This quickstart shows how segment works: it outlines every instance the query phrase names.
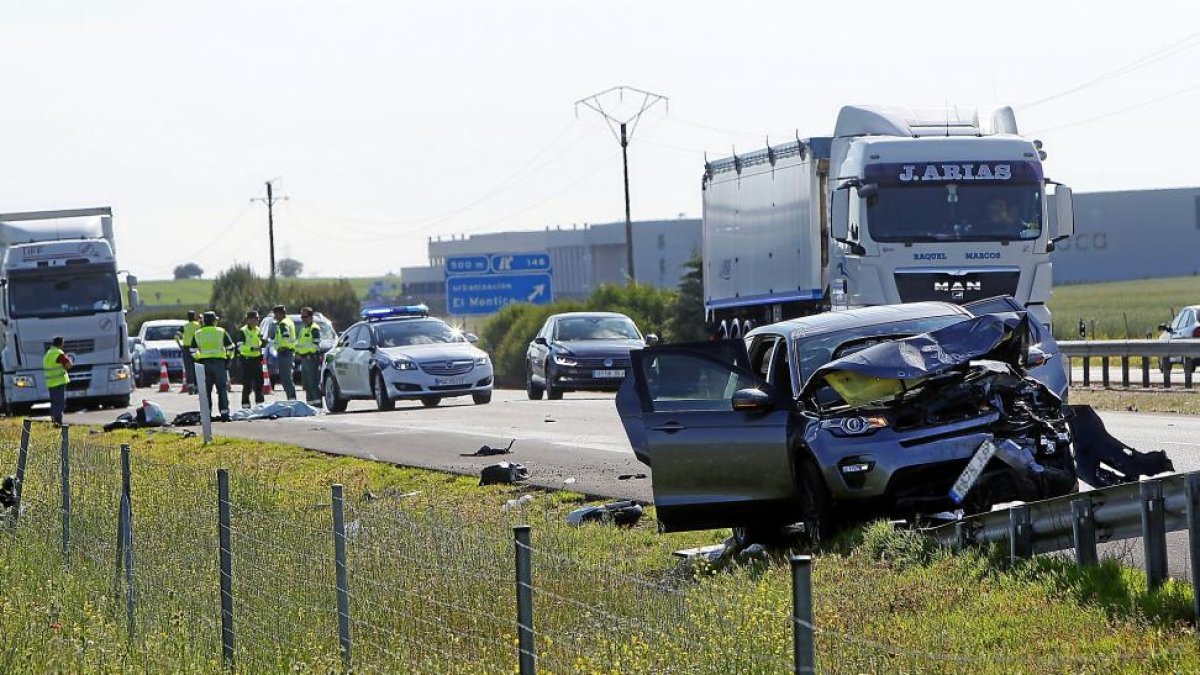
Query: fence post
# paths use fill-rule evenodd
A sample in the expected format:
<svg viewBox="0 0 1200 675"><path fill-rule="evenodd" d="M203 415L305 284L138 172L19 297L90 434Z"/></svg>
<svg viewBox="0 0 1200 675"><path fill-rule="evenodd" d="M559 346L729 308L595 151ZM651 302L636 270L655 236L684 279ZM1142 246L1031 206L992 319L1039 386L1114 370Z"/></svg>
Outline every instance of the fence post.
<svg viewBox="0 0 1200 675"><path fill-rule="evenodd" d="M1197 630L1200 630L1200 563L1200 508L1200 474L1190 473L1185 476L1185 492L1187 504L1186 515L1188 530L1191 576L1191 580L1193 591L1193 609Z"/></svg>
<svg viewBox="0 0 1200 675"><path fill-rule="evenodd" d="M1096 565L1098 561L1095 523L1092 503L1089 497L1084 496L1071 501L1073 539L1077 565L1082 566Z"/></svg>
<svg viewBox="0 0 1200 675"><path fill-rule="evenodd" d="M1150 388L1150 357L1142 356L1142 384L1143 388Z"/></svg>
<svg viewBox="0 0 1200 675"><path fill-rule="evenodd" d="M223 661L227 669L232 669L234 664L234 614L232 580L232 564L229 481L227 469L222 468L217 470L218 487L220 567L221 609L221 636Z"/></svg>
<svg viewBox="0 0 1200 675"><path fill-rule="evenodd" d="M121 444L122 494L121 505L122 509L121 518L124 524L124 539L120 542L124 552L124 568L126 588L127 628L130 641L135 637L135 626L136 590L134 575L134 564L132 524L131 479L131 467L130 446L126 444Z"/></svg>
<svg viewBox="0 0 1200 675"><path fill-rule="evenodd" d="M1122 387L1129 388L1130 382L1129 355L1121 355L1121 377Z"/></svg>
<svg viewBox="0 0 1200 675"><path fill-rule="evenodd" d="M1103 356L1101 361L1102 369L1102 386L1106 389L1110 387L1110 356Z"/></svg>
<svg viewBox="0 0 1200 675"><path fill-rule="evenodd" d="M64 565L69 564L71 538L70 534L71 506L69 444L69 428L65 424L61 428L60 458L61 490L62 549L63 561Z"/></svg>
<svg viewBox="0 0 1200 675"><path fill-rule="evenodd" d="M1173 369L1173 363L1167 362L1163 369L1163 378L1164 388L1169 389L1171 388L1171 373Z"/></svg>
<svg viewBox="0 0 1200 675"><path fill-rule="evenodd" d="M1148 590L1153 591L1160 587L1166 578L1167 568L1164 503L1162 485L1158 479L1140 482L1141 508L1141 516L1143 532L1144 555Z"/></svg>
<svg viewBox="0 0 1200 675"><path fill-rule="evenodd" d="M519 675L533 675L536 671L536 649L533 628L533 604L531 531L528 525L514 526L518 625L519 641Z"/></svg>
<svg viewBox="0 0 1200 675"><path fill-rule="evenodd" d="M1032 532L1030 512L1027 504L1018 504L1009 508L1009 516L1010 559L1014 562L1021 559L1026 559L1032 557Z"/></svg>
<svg viewBox="0 0 1200 675"><path fill-rule="evenodd" d="M1193 377L1191 368L1189 363L1189 359L1185 358L1182 363L1184 382L1184 387L1188 389L1193 389Z"/></svg>
<svg viewBox="0 0 1200 675"><path fill-rule="evenodd" d="M200 406L202 433L203 444L207 444L212 441L211 421L211 402L209 398L206 376L203 364L195 364L195 380L197 384L198 397Z"/></svg>
<svg viewBox="0 0 1200 675"><path fill-rule="evenodd" d="M10 522L10 527L15 529L20 514L22 493L31 434L32 422L29 418L24 418L22 426L22 431L15 477L14 496L14 504L12 508L12 516Z"/></svg>
<svg viewBox="0 0 1200 675"><path fill-rule="evenodd" d="M811 556L805 555L790 556L793 592L793 627L794 673L815 673L815 658L811 582Z"/></svg>
<svg viewBox="0 0 1200 675"><path fill-rule="evenodd" d="M347 575L344 515L343 486L335 483L332 487L332 498L336 583L339 644L345 669L349 671L351 667L351 651L352 645L350 623L348 575Z"/></svg>
<svg viewBox="0 0 1200 675"><path fill-rule="evenodd" d="M954 550L958 552L966 550L972 542L970 530L965 520L960 520L955 523L955 545Z"/></svg>
<svg viewBox="0 0 1200 675"><path fill-rule="evenodd" d="M1085 356L1083 359L1083 386L1090 386L1090 356Z"/></svg>

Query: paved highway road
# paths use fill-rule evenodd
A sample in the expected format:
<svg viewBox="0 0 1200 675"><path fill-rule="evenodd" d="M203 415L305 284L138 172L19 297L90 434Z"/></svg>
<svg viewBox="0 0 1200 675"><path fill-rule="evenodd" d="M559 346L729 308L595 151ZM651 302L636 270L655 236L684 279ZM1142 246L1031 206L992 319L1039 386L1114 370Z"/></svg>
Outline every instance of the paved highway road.
<svg viewBox="0 0 1200 675"><path fill-rule="evenodd" d="M496 390L492 404L476 407L468 399L447 399L439 408L427 409L418 404L400 403L396 411L380 413L368 402L351 402L348 413L307 418L214 424L216 435L285 442L314 450L474 475L484 466L504 458L523 463L532 470L532 484L548 487L564 487L571 477L570 489L605 497L648 500L652 498L650 478L620 480L621 475L651 474L649 469L636 461L623 431L610 394L569 394L562 401L529 401L522 390ZM1179 471L1200 470L1200 416L1114 412L1100 413L1110 433L1137 449L1166 449ZM195 396L138 392L143 397L161 404L170 415L199 408ZM1188 570L1186 538L1182 532L1169 536L1172 574L1183 576ZM107 410L70 414L68 422L101 424L113 420L118 412ZM463 457L484 445L503 446L514 438L513 454L503 457ZM1125 551L1131 562L1140 562L1140 543L1136 540L1108 547L1110 553Z"/></svg>

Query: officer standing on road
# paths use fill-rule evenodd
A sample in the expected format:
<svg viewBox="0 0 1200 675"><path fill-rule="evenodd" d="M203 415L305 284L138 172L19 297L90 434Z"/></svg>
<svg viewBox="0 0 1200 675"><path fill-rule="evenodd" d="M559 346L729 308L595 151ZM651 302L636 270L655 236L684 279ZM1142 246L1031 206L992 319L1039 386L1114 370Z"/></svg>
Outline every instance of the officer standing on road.
<svg viewBox="0 0 1200 675"><path fill-rule="evenodd" d="M319 371L320 365L319 344L320 336L319 327L313 322L314 312L312 308L306 306L301 309L301 317L303 324L299 329L296 350L296 354L301 360L301 368L302 380L307 402L314 407L322 407L322 398L319 386Z"/></svg>
<svg viewBox="0 0 1200 675"><path fill-rule="evenodd" d="M66 387L70 380L68 371L72 364L72 359L63 351L64 341L63 336L54 336L51 342L51 346L46 352L43 358L43 369L50 398L50 417L54 424L62 426L66 399Z"/></svg>
<svg viewBox="0 0 1200 675"><path fill-rule="evenodd" d="M187 315L187 321L177 339L181 349L184 370L183 375L184 381L187 385L188 393L196 394L196 375L193 359L189 349L197 330L201 327L197 319L197 314L195 310L188 310Z"/></svg>
<svg viewBox="0 0 1200 675"><path fill-rule="evenodd" d="M278 305L273 308L273 315L276 321L273 329L272 343L275 349L278 377L283 387L287 400L296 400L295 386L293 381L294 353L297 345L296 330L294 323L287 315L285 306Z"/></svg>
<svg viewBox="0 0 1200 675"><path fill-rule="evenodd" d="M215 385L218 398L218 407L222 421L229 419L228 374L227 361L233 351L233 342L225 330L216 325L217 317L215 312L208 311L203 314L203 326L197 330L189 347L195 349L194 360L203 365L206 378L206 388L210 414L212 409L212 393Z"/></svg>
<svg viewBox="0 0 1200 675"><path fill-rule="evenodd" d="M251 310L246 313L246 322L239 330L239 338L237 350L241 371L242 393L241 404L243 408L249 408L251 392L255 395L255 402L260 404L264 402L262 369L261 363L264 341L259 328L259 315L257 311Z"/></svg>

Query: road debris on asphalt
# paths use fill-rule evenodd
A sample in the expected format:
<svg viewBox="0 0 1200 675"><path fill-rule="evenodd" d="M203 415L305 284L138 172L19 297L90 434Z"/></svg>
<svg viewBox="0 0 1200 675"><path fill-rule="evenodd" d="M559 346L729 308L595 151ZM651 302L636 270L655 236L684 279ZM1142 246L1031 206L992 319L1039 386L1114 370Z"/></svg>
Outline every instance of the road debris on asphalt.
<svg viewBox="0 0 1200 675"><path fill-rule="evenodd" d="M590 522L604 524L613 524L619 527L632 527L637 524L644 512L643 507L634 501L626 500L595 506L584 507L571 511L567 517L567 523L574 526L578 526Z"/></svg>
<svg viewBox="0 0 1200 675"><path fill-rule="evenodd" d="M459 455L466 457L503 455L512 453L511 449L515 443L515 438L510 441L506 447L502 448L494 448L488 445L482 445L479 449L472 453L466 453Z"/></svg>
<svg viewBox="0 0 1200 675"><path fill-rule="evenodd" d="M16 490L15 492L16 478L12 474L3 478L3 480L0 484L0 509L8 509L15 505L16 501Z"/></svg>
<svg viewBox="0 0 1200 675"><path fill-rule="evenodd" d="M482 468L479 485L506 484L527 480L530 476L530 471L522 464L505 461Z"/></svg>
<svg viewBox="0 0 1200 675"><path fill-rule="evenodd" d="M1148 477L1174 471L1173 463L1164 450L1150 451L1138 451L1109 434L1094 409L1085 405L1071 405L1073 416L1069 422L1074 438L1075 461L1079 479L1094 487L1105 487L1138 480L1142 477Z"/></svg>
<svg viewBox="0 0 1200 675"><path fill-rule="evenodd" d="M643 473L638 473L634 474L622 474L617 477L618 480L643 479L647 478L647 474Z"/></svg>

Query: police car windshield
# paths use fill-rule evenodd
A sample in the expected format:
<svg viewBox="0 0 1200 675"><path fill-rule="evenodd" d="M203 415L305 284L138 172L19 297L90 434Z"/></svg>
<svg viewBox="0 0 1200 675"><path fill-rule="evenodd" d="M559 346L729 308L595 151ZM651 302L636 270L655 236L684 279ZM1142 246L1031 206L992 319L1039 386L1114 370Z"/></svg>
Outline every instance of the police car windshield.
<svg viewBox="0 0 1200 675"><path fill-rule="evenodd" d="M871 238L878 242L1007 241L1036 239L1041 233L1041 212L1042 194L1039 186L1031 184L994 184L940 183L924 185L879 186L876 193L867 199L867 222Z"/></svg>
<svg viewBox="0 0 1200 675"><path fill-rule="evenodd" d="M13 270L9 272L9 294L10 313L13 318L44 318L90 314L120 310L122 305L118 280L113 269L88 269L81 266L77 267L30 271Z"/></svg>
<svg viewBox="0 0 1200 675"><path fill-rule="evenodd" d="M162 325L160 326L150 326L146 328L145 340L150 341L161 341L174 339L176 335L181 332L182 327L173 325Z"/></svg>
<svg viewBox="0 0 1200 675"><path fill-rule="evenodd" d="M385 348L430 344L465 342L463 335L440 320L434 319L418 319L376 323L374 328L378 346Z"/></svg>
<svg viewBox="0 0 1200 675"><path fill-rule="evenodd" d="M640 340L641 337L632 321L625 317L571 317L559 319L556 324L555 333L555 339L559 341L590 340Z"/></svg>

